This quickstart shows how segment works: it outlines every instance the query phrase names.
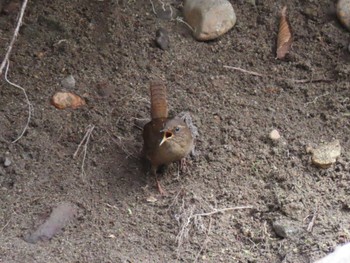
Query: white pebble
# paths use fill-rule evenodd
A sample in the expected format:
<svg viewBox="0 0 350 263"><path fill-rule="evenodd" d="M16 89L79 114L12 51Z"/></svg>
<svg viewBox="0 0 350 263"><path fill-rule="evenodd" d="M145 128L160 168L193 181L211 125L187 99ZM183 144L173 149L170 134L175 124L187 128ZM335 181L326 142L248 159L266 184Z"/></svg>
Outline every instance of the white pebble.
<svg viewBox="0 0 350 263"><path fill-rule="evenodd" d="M275 129L271 131L270 134L270 139L275 141L279 140L281 136L280 135L278 131L278 130Z"/></svg>

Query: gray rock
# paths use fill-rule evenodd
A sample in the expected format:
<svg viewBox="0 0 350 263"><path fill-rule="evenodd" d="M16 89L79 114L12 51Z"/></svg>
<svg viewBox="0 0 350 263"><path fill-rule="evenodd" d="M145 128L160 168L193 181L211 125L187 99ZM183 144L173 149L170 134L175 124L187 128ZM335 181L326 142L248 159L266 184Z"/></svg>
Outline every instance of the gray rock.
<svg viewBox="0 0 350 263"><path fill-rule="evenodd" d="M302 234L302 230L300 227L296 222L288 220L278 220L273 223L273 228L276 234L281 237L286 238L290 238L297 237L301 232Z"/></svg>
<svg viewBox="0 0 350 263"><path fill-rule="evenodd" d="M194 37L198 40L202 40L202 41L214 39L224 34L228 31L235 25L236 21L236 15L232 6L230 2L226 0L186 0L184 6L183 10L185 19L188 24L192 27Z"/></svg>

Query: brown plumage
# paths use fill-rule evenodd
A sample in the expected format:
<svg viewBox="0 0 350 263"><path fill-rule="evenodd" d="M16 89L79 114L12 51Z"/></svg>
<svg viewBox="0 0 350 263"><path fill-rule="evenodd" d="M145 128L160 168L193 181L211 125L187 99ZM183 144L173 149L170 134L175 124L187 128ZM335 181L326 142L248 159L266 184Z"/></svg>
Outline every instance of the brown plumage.
<svg viewBox="0 0 350 263"><path fill-rule="evenodd" d="M290 48L293 40L292 30L286 13L287 9L287 5L282 8L281 14L277 42L277 51L276 51L278 60L279 59L283 59L289 51Z"/></svg>
<svg viewBox="0 0 350 263"><path fill-rule="evenodd" d="M168 111L166 95L166 87L162 82L159 81L150 83L151 103L151 112L152 120L144 126L143 133L143 139L144 141L143 150L146 157L151 163L151 173L156 176L157 170L160 166L169 164L173 162L181 160L189 154L193 147L193 138L190 130L182 119L176 118L168 118ZM164 193L158 181L157 179L158 188L161 193Z"/></svg>

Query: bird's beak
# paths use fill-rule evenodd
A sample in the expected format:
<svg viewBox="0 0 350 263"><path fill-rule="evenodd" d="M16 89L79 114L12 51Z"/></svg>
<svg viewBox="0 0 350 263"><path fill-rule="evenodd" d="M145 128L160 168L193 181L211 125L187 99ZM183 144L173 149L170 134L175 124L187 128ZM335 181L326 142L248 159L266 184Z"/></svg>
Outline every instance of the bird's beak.
<svg viewBox="0 0 350 263"><path fill-rule="evenodd" d="M173 137L173 133L169 131L164 131L163 139L162 140L159 145L160 146L166 141L171 138Z"/></svg>

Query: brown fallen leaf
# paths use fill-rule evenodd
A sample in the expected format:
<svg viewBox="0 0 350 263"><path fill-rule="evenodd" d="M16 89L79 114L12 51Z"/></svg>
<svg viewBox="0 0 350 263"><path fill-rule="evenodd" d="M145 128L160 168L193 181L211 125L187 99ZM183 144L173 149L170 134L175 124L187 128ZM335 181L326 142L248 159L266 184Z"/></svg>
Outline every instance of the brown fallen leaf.
<svg viewBox="0 0 350 263"><path fill-rule="evenodd" d="M287 6L284 6L281 11L281 16L280 20L278 36L277 41L277 51L276 51L278 60L279 59L283 59L289 51L290 48L293 40L292 30L288 19L286 14L287 8Z"/></svg>
<svg viewBox="0 0 350 263"><path fill-rule="evenodd" d="M52 103L56 108L61 109L70 108L75 109L86 104L84 100L85 99L83 99L77 95L69 92L57 92L52 98Z"/></svg>

